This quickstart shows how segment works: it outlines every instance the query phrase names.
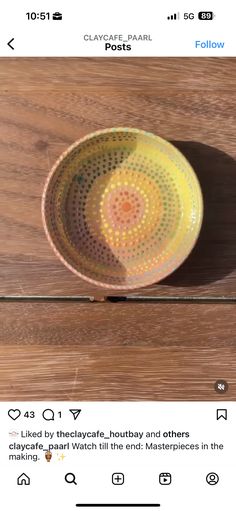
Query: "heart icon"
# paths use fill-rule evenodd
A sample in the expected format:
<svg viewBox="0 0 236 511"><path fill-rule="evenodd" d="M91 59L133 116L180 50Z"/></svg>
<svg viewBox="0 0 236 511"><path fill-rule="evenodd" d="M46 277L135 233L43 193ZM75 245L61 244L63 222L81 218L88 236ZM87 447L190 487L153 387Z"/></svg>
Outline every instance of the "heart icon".
<svg viewBox="0 0 236 511"><path fill-rule="evenodd" d="M21 415L21 411L18 409L10 409L9 411L8 409L8 413L9 417L13 420L15 420Z"/></svg>

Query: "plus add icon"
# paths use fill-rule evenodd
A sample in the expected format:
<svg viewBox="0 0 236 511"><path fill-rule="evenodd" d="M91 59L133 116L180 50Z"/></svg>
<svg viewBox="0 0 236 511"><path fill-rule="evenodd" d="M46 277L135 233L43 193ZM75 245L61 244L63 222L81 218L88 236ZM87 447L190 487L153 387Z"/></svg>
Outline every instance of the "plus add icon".
<svg viewBox="0 0 236 511"><path fill-rule="evenodd" d="M124 474L122 473L113 473L112 476L112 483L115 485L120 485L124 484Z"/></svg>

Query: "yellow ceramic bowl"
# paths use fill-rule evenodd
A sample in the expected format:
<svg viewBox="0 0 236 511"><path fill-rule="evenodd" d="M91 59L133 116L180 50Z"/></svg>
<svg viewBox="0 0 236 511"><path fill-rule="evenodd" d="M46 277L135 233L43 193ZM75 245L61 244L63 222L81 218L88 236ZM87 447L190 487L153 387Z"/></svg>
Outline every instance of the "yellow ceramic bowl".
<svg viewBox="0 0 236 511"><path fill-rule="evenodd" d="M57 255L72 272L90 282L103 287L120 290L127 290L141 287L160 281L176 269L186 258L195 244L201 227L203 212L202 196L198 180L188 161L173 145L154 134L131 128L112 128L93 133L74 143L58 160L50 173L45 186L42 205L43 221L47 236Z"/></svg>

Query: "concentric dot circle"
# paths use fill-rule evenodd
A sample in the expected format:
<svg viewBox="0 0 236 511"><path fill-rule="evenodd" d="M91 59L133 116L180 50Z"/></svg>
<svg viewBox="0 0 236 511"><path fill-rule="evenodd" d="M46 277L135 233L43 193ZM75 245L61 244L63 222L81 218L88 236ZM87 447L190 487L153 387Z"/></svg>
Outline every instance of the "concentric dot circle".
<svg viewBox="0 0 236 511"><path fill-rule="evenodd" d="M189 164L173 146L162 139L151 134L133 129L118 128L99 132L85 138L70 148L66 154L62 156L55 166L45 188L43 203L43 215L46 231L56 253L69 268L80 276L97 284L107 287L126 289L140 287L159 280L171 272L183 261L195 242L200 228L202 216L202 198L198 182Z"/></svg>
<svg viewBox="0 0 236 511"><path fill-rule="evenodd" d="M139 254L137 251L142 240L150 241L150 232L156 232L162 218L163 214L160 191L157 185L151 180L141 173L138 174L132 171L128 174L117 169L113 174L108 182L106 177L97 179L86 199L86 217L89 230L95 236L104 241L113 250L113 254L118 257L120 262L126 261L127 256L131 261L131 256L137 258ZM128 271L135 271L133 266L133 269ZM128 248L132 249L128 252Z"/></svg>

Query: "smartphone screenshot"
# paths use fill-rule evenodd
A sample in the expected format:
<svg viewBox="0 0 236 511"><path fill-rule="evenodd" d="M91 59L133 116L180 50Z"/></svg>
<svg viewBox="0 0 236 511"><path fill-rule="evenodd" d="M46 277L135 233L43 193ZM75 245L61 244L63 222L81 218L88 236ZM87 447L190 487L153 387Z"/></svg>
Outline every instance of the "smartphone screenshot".
<svg viewBox="0 0 236 511"><path fill-rule="evenodd" d="M119 1L51 2L11 1L0 8L0 426L1 450L0 458L1 508L5 511L121 510L158 509L165 511L235 511L236 339L236 79L235 6L211 1L201 3L169 0L162 5L152 0L144 2Z"/></svg>

